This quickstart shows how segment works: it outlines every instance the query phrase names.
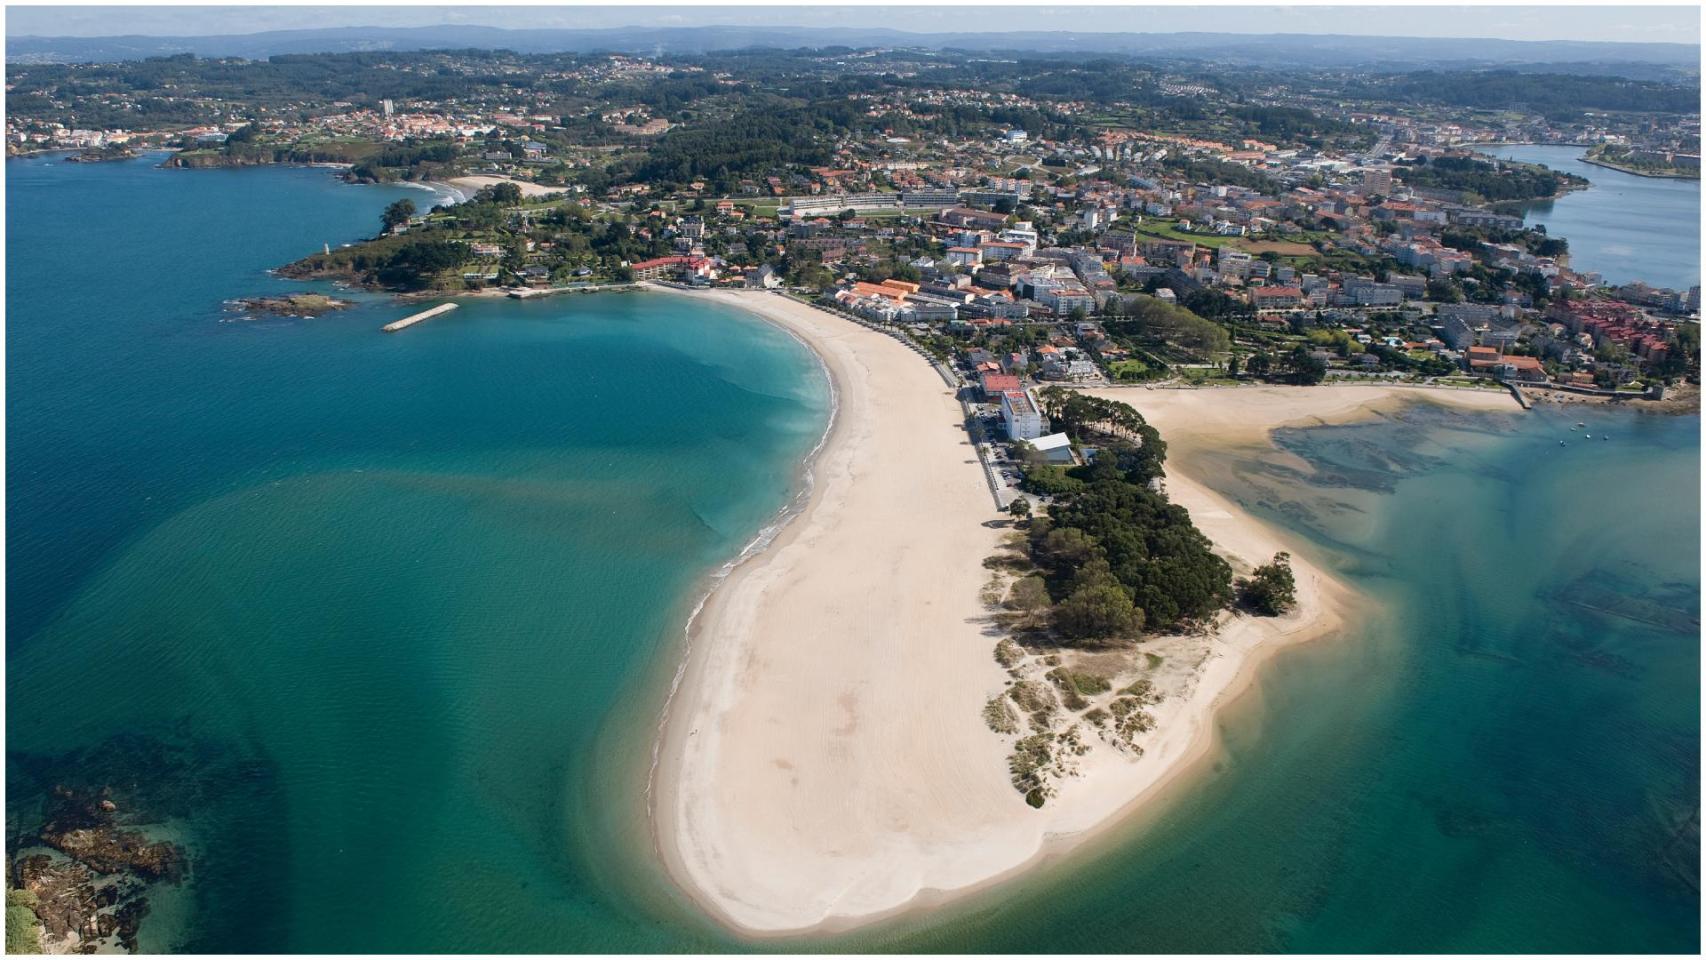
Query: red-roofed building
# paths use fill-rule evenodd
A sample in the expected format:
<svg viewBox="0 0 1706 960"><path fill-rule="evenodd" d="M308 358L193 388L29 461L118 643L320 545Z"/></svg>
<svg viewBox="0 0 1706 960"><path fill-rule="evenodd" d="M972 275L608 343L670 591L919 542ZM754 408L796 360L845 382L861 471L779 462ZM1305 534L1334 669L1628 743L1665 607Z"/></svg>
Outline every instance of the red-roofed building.
<svg viewBox="0 0 1706 960"><path fill-rule="evenodd" d="M690 279L694 277L712 277L716 273L709 258L689 256L669 256L633 263L630 267L636 280L682 279Z"/></svg>
<svg viewBox="0 0 1706 960"><path fill-rule="evenodd" d="M852 291L857 297L881 297L897 303L904 301L905 291L888 286L859 281L853 284Z"/></svg>
<svg viewBox="0 0 1706 960"><path fill-rule="evenodd" d="M1285 310L1298 309L1305 304L1306 298L1301 288L1295 287L1264 286L1250 289L1251 304L1259 311L1270 310Z"/></svg>
<svg viewBox="0 0 1706 960"><path fill-rule="evenodd" d="M1023 390L1020 378L1016 375L986 371L981 376L980 384L984 399L992 401L998 399L1003 392Z"/></svg>

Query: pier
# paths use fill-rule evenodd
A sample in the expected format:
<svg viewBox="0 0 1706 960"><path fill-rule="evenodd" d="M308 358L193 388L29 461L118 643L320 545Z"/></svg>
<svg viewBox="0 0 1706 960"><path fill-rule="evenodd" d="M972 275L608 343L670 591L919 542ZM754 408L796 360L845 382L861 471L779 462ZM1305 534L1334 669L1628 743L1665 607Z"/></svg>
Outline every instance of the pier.
<svg viewBox="0 0 1706 960"><path fill-rule="evenodd" d="M450 312L459 306L455 303L445 303L440 305L395 321L382 327L383 332L396 332L434 317Z"/></svg>

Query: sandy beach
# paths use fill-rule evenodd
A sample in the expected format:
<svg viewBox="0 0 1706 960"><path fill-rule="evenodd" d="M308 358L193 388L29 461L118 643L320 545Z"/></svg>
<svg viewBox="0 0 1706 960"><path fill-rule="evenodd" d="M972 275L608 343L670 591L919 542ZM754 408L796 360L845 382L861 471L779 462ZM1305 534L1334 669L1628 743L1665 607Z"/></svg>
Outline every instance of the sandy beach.
<svg viewBox="0 0 1706 960"><path fill-rule="evenodd" d="M991 654L999 635L979 594L989 575L980 562L998 550L1001 526L950 390L920 356L884 335L772 294L720 292L696 294L745 308L790 329L821 356L837 388L839 412L815 464L809 502L769 548L743 564L715 589L693 625L690 654L665 724L651 800L659 848L673 875L700 904L731 927L756 936L843 928L977 889L1071 848L1151 801L1213 752L1215 711L1243 689L1261 661L1275 649L1336 630L1350 600L1341 584L1301 559L1294 560L1299 606L1276 620L1224 616L1210 635L1145 640L1169 664L1155 680L1172 694L1152 709L1157 722L1140 757L1108 747L1088 750L1043 809L1031 809L1009 782L1006 759L1013 741L986 726L980 710L1009 680ZM1260 442L1274 426L1341 421L1422 396L1459 406L1516 410L1509 395L1379 386L1096 391L1136 406L1180 453L1203 445ZM1279 535L1178 470L1169 470L1168 491L1241 573L1289 547Z"/></svg>
<svg viewBox="0 0 1706 960"><path fill-rule="evenodd" d="M519 188L523 196L532 197L566 193L566 189L559 187L548 187L526 181L499 176L483 175L470 175L461 177L449 178L446 183L470 196L482 188L503 183L512 183Z"/></svg>

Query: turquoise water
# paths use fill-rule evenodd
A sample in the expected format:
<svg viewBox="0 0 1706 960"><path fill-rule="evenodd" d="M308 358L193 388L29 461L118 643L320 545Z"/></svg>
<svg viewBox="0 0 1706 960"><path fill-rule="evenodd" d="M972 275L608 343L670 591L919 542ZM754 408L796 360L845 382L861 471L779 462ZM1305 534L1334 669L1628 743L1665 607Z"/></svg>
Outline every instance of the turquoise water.
<svg viewBox="0 0 1706 960"><path fill-rule="evenodd" d="M1397 416L1361 425L1284 432L1284 454L1249 450L1196 458L1195 469L1260 516L1302 535L1306 551L1368 595L1360 623L1342 636L1283 652L1221 723L1225 747L1212 772L1157 820L1099 844L1095 857L1074 857L905 941L914 947L983 950L1246 952L1697 952L1699 945L1699 420L1618 412L1540 410L1521 416L1465 416L1415 406Z"/></svg>
<svg viewBox="0 0 1706 960"><path fill-rule="evenodd" d="M317 170L178 171L34 161L8 163L8 796L13 820L58 770L99 770L148 784L198 849L189 923L145 928L144 945L277 951L669 951L739 947L685 907L649 857L638 789L679 625L699 585L783 504L826 416L824 384L802 348L768 326L673 298L617 295L476 303L396 337L375 330L409 309L380 301L322 319L223 322L222 299L295 287L262 274L267 265L367 232L395 190L346 187ZM1417 406L1384 421L1284 433L1282 450L1230 450L1194 464L1217 487L1281 526L1370 599L1346 635L1282 653L1226 719L1216 769L1166 809L1018 882L924 916L794 947L947 951L1695 951L1699 944L1699 420L1598 410L1469 417Z"/></svg>
<svg viewBox="0 0 1706 960"><path fill-rule="evenodd" d="M739 313L672 297L615 294L475 303L398 336L377 329L411 309L381 301L313 320L230 321L223 299L296 287L261 272L298 254L370 233L389 200L419 191L345 186L324 170L162 171L147 162L89 166L34 160L8 162L8 788L14 811L70 766L177 784L198 856L193 925L144 944L271 951L663 949L693 942L700 930L658 927L672 909L663 884L642 882L637 792L658 704L649 671L676 645L685 607L709 571L736 554L792 495L797 465L827 421L827 386L808 352L784 333ZM118 734L147 736L179 751L174 769L154 772L134 749L67 759Z"/></svg>
<svg viewBox="0 0 1706 960"><path fill-rule="evenodd" d="M1549 234L1569 239L1573 269L1600 273L1606 282L1620 284L1639 280L1655 286L1683 290L1700 283L1700 181L1643 177L1583 162L1584 147L1527 144L1490 147L1487 152L1503 158L1541 164L1558 171L1585 177L1592 183L1588 190L1571 192L1559 198L1532 204L1525 216L1529 224L1544 224Z"/></svg>

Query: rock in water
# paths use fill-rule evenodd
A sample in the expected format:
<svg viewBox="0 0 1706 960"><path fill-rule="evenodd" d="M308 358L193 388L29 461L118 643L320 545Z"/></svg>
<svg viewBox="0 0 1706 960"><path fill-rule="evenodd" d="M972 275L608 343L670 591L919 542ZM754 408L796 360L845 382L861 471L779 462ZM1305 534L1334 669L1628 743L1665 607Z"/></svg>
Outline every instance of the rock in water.
<svg viewBox="0 0 1706 960"><path fill-rule="evenodd" d="M91 796L62 786L56 788L47 820L38 835L43 843L103 874L132 873L145 879L175 882L181 878L184 864L184 852L174 844L163 841L150 842L140 831L121 829L116 822L116 805L106 798Z"/></svg>
<svg viewBox="0 0 1706 960"><path fill-rule="evenodd" d="M329 312L349 308L351 302L319 294L302 293L285 296L244 298L229 302L229 308L236 310L286 316L313 317Z"/></svg>

